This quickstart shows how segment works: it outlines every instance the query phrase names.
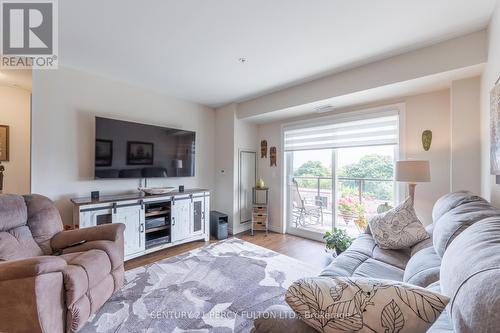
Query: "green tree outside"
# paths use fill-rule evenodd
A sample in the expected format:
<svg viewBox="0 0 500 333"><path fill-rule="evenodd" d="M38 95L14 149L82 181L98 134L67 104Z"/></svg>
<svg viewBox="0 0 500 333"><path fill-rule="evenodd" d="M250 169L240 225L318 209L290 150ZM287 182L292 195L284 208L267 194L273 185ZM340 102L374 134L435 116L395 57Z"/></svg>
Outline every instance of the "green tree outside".
<svg viewBox="0 0 500 333"><path fill-rule="evenodd" d="M359 162L347 165L340 169L337 177L361 178L382 179L393 180L394 164L391 156L375 154L369 154L360 158ZM393 194L393 182L369 181L365 181L365 186L363 189L364 194L368 196L372 196L378 199L385 200L392 200ZM341 183L340 189L342 194L350 194L357 190L358 186L356 181L345 181Z"/></svg>
<svg viewBox="0 0 500 333"><path fill-rule="evenodd" d="M369 154L364 156L356 163L350 164L343 167L338 171L338 177L359 178L382 179L393 180L394 164L391 156L375 154ZM365 196L369 196L384 200L392 200L393 194L393 182L369 181L365 181L363 192ZM319 161L307 161L298 168L294 173L294 177L331 177L332 173L330 168L325 166ZM343 181L339 184L340 190L342 196L358 196L358 182L350 180L348 181ZM311 179L297 179L299 186L303 188L317 188L317 180ZM327 179L320 181L320 189L331 189L331 181Z"/></svg>
<svg viewBox="0 0 500 333"><path fill-rule="evenodd" d="M294 173L294 177L331 177L332 175L331 169L325 166L319 161L307 161L298 168ZM313 179L296 179L299 186L303 188L317 188L317 180ZM327 189L331 188L331 181L327 179L323 180L320 180L320 189Z"/></svg>
<svg viewBox="0 0 500 333"><path fill-rule="evenodd" d="M370 154L364 156L360 158L359 162L351 164L345 166L339 170L339 176L342 177L371 178L378 179L392 179L393 177L394 164L391 156L375 154Z"/></svg>

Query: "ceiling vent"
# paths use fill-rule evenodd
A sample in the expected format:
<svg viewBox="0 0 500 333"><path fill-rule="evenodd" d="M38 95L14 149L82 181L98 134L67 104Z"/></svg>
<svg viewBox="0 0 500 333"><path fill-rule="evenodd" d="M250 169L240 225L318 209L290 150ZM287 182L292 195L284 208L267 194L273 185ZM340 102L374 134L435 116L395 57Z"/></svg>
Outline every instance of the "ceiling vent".
<svg viewBox="0 0 500 333"><path fill-rule="evenodd" d="M317 107L313 110L317 113L325 113L333 111L335 109L334 106L330 105L323 105L318 107Z"/></svg>

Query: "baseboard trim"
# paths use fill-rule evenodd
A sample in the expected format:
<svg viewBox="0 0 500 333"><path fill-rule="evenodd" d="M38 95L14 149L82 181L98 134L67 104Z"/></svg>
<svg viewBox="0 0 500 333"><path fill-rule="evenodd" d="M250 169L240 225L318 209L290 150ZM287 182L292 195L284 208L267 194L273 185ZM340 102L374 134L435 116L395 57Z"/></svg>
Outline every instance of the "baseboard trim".
<svg viewBox="0 0 500 333"><path fill-rule="evenodd" d="M282 231L281 227L270 225L269 224L269 228L268 226L269 231L275 232L277 233L284 234L283 229Z"/></svg>
<svg viewBox="0 0 500 333"><path fill-rule="evenodd" d="M277 233L281 234L285 234L281 229L280 227L270 225L268 228L268 231ZM251 230L250 226L248 226L248 228L241 230L235 234L233 232L229 232L228 230L228 234L232 236L239 235L243 233L247 232Z"/></svg>

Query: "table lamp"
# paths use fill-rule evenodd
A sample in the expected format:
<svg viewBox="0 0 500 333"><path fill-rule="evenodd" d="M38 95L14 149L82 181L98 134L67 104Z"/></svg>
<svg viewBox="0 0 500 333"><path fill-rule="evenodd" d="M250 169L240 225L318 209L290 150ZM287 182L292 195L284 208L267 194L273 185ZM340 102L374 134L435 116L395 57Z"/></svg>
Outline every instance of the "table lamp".
<svg viewBox="0 0 500 333"><path fill-rule="evenodd" d="M177 160L174 160L174 164L176 171L176 176L179 176L179 169L182 169L183 167L183 160L179 159L175 159Z"/></svg>
<svg viewBox="0 0 500 333"><path fill-rule="evenodd" d="M431 178L430 175L430 170L429 161L421 160L406 160L404 161L397 161L395 171L395 180L401 182L407 182L409 185L409 194L412 200L414 200L415 190L416 184L420 182L430 182Z"/></svg>

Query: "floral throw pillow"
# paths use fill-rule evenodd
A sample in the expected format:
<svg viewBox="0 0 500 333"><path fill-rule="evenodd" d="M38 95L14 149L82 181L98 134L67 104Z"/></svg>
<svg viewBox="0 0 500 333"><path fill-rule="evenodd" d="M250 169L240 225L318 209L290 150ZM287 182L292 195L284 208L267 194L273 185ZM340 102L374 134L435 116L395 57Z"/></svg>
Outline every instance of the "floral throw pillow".
<svg viewBox="0 0 500 333"><path fill-rule="evenodd" d="M318 277L303 279L293 283L289 288L285 296L286 301L305 323L320 332L328 333L353 332L417 333L426 331L440 315L449 301L447 297L423 288L395 281L361 278L335 277Z"/></svg>
<svg viewBox="0 0 500 333"><path fill-rule="evenodd" d="M369 220L370 229L375 241L380 248L385 249L404 249L412 246L429 237L424 227L416 215L413 205L413 200L409 198L398 206L382 214L376 215Z"/></svg>

